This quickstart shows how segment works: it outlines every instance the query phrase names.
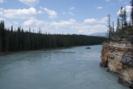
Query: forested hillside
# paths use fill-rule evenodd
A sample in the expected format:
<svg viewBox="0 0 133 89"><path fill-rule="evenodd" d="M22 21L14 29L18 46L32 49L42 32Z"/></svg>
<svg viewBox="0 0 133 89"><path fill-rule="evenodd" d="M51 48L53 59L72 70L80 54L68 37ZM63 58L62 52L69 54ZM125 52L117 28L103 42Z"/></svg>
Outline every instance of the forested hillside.
<svg viewBox="0 0 133 89"><path fill-rule="evenodd" d="M12 25L10 29L6 29L5 26L4 21L1 21L0 24L0 52L16 51L31 50L45 49L50 48L66 47L77 46L86 45L90 45L101 44L102 42L106 40L106 38L102 37L91 36L79 35L70 35L54 34L45 34L38 32L39 33L35 33L28 31L24 31L23 28L18 27L17 30L13 28L13 26Z"/></svg>

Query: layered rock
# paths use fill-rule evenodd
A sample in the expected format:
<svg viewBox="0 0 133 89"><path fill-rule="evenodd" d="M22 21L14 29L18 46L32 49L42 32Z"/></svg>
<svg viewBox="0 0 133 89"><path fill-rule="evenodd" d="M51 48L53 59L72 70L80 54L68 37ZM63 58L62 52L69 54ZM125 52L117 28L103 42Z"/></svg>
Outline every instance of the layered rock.
<svg viewBox="0 0 133 89"><path fill-rule="evenodd" d="M133 89L133 44L130 42L126 41L122 41L116 42L111 41L109 42L105 42L103 45L102 53L101 57L102 61L101 62L101 66L109 68L108 69L108 70L116 73L119 75L119 82L128 86L132 89Z"/></svg>

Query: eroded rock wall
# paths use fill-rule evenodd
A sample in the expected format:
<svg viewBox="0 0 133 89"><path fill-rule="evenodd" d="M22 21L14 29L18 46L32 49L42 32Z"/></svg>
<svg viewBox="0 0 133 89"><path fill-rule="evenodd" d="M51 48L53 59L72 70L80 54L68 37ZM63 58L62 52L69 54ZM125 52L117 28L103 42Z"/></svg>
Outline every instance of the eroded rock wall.
<svg viewBox="0 0 133 89"><path fill-rule="evenodd" d="M108 68L108 70L109 70L118 74L119 76L119 83L121 80L121 83L123 83L127 85L132 89L133 89L133 44L132 44L129 42L107 42L103 44L103 46L101 58L102 59L101 62L101 66Z"/></svg>

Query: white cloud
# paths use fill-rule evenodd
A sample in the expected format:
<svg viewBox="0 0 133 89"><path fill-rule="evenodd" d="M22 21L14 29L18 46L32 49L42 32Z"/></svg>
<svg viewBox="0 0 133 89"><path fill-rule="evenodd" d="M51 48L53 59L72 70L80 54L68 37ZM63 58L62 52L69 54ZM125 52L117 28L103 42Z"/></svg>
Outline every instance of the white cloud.
<svg viewBox="0 0 133 89"><path fill-rule="evenodd" d="M102 6L98 6L97 9L100 10L104 8Z"/></svg>
<svg viewBox="0 0 133 89"><path fill-rule="evenodd" d="M127 14L130 14L131 12L132 6L131 5L127 5L125 6L124 6L122 11L126 10ZM121 11L120 13L121 9L122 8L120 8L117 13L117 15L121 14Z"/></svg>
<svg viewBox="0 0 133 89"><path fill-rule="evenodd" d="M117 13L118 17L119 16L122 14L124 14L124 12L125 8L124 7L121 11L121 8L120 8Z"/></svg>
<svg viewBox="0 0 133 89"><path fill-rule="evenodd" d="M125 9L127 13L127 21L130 21L130 16L132 7L129 5L127 5L123 8L122 13L120 8L117 13L118 16L124 13L123 12Z"/></svg>
<svg viewBox="0 0 133 89"><path fill-rule="evenodd" d="M15 9L5 9L1 8L0 11L1 13L0 14L4 16L3 17L11 19L25 19L35 15L38 13L36 9L31 7L31 8Z"/></svg>
<svg viewBox="0 0 133 89"><path fill-rule="evenodd" d="M53 18L57 17L58 13L54 10L46 8L43 8L44 12L51 18Z"/></svg>
<svg viewBox="0 0 133 89"><path fill-rule="evenodd" d="M76 25L76 20L74 19L68 19L70 20L66 20L54 21L50 24L56 28L57 29L61 29L59 28L63 29L67 29L72 28Z"/></svg>
<svg viewBox="0 0 133 89"><path fill-rule="evenodd" d="M35 18L40 14L44 14L43 13L47 14L50 18L57 17L57 15L58 15L56 11L46 8L41 8L37 10L37 9L32 7L30 8L13 9L6 9L0 8L0 15L2 15L2 18L0 18L1 19L7 19L5 20L9 28L12 25L14 25L14 27L20 26L24 27L24 29L28 30L29 28L34 29L35 33L36 31L37 33L39 28L42 29L42 32L54 33L67 34L86 34L86 35L90 34L106 32L106 27L107 17L104 17L100 19L92 18L87 18L79 21L73 18L72 18L65 20L60 19L44 20L46 21Z"/></svg>
<svg viewBox="0 0 133 89"><path fill-rule="evenodd" d="M107 30L106 24L107 22L107 17L104 17L100 19L90 18L84 19L83 24L85 28L86 32L90 33L88 34L101 33L105 33Z"/></svg>
<svg viewBox="0 0 133 89"><path fill-rule="evenodd" d="M5 15L3 13L3 8L0 8L0 16L1 16Z"/></svg>
<svg viewBox="0 0 133 89"><path fill-rule="evenodd" d="M107 2L116 1L114 2L119 1L119 2L122 1L126 1L124 0L104 0Z"/></svg>
<svg viewBox="0 0 133 89"><path fill-rule="evenodd" d="M24 21L22 25L25 29L27 29L31 28L36 30L36 33L38 29L41 28L47 28L45 27L46 23L44 21L36 19L37 18L29 18L29 19Z"/></svg>
<svg viewBox="0 0 133 89"><path fill-rule="evenodd" d="M128 5L126 6L125 6L127 13L131 13L132 6Z"/></svg>
<svg viewBox="0 0 133 89"><path fill-rule="evenodd" d="M97 22L95 18L88 18L84 20L84 23L92 25L95 25Z"/></svg>
<svg viewBox="0 0 133 89"><path fill-rule="evenodd" d="M99 24L104 25L107 23L107 17L105 17L103 18L98 20L94 18L88 18L84 20L84 23L87 24L91 25L95 25Z"/></svg>
<svg viewBox="0 0 133 89"><path fill-rule="evenodd" d="M18 0L21 2L28 5L34 5L40 1L38 0Z"/></svg>
<svg viewBox="0 0 133 89"><path fill-rule="evenodd" d="M73 6L68 9L72 10L75 10L75 7Z"/></svg>
<svg viewBox="0 0 133 89"><path fill-rule="evenodd" d="M0 0L0 3L4 3L4 0Z"/></svg>
<svg viewBox="0 0 133 89"><path fill-rule="evenodd" d="M36 19L34 18L30 18L32 19L27 20L23 23L23 27L29 28L30 27L34 29L36 29L36 32L37 32L37 29L41 28L43 31L41 32L56 33L60 33L69 34L67 33L74 34L84 34L89 35L87 34L101 33L105 33L107 29L106 26L107 17L103 17L105 18L97 19L93 18L92 20L92 18L88 18L82 21L78 21L74 19L70 18L72 19L65 20L51 21L50 22Z"/></svg>
<svg viewBox="0 0 133 89"><path fill-rule="evenodd" d="M106 2L110 2L112 0L105 0Z"/></svg>
<svg viewBox="0 0 133 89"><path fill-rule="evenodd" d="M132 6L128 5L124 8L126 8L127 14L127 21L130 21L131 12Z"/></svg>
<svg viewBox="0 0 133 89"><path fill-rule="evenodd" d="M63 12L62 15L71 16L75 16L75 12L74 14L76 8L73 6L71 7L66 11Z"/></svg>
<svg viewBox="0 0 133 89"><path fill-rule="evenodd" d="M6 20L4 18L0 17L0 21L3 20L1 21Z"/></svg>
<svg viewBox="0 0 133 89"><path fill-rule="evenodd" d="M39 14L43 14L43 13L48 15L49 18L55 18L59 15L58 14L55 10L52 10L47 8L43 8L37 9L33 7L29 7L31 8L27 8L13 9L8 9L0 8L0 15L1 15L6 18L11 19L27 19L31 17L37 16Z"/></svg>

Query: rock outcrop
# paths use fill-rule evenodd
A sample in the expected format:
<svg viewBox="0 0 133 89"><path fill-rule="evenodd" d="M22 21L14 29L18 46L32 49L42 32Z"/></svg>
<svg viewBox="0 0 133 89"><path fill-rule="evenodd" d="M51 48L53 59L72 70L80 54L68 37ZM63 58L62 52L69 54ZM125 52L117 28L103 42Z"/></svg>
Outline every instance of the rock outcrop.
<svg viewBox="0 0 133 89"><path fill-rule="evenodd" d="M121 41L117 42L113 41L108 41L110 42L105 42L103 45L102 53L101 58L101 66L105 67L110 71L117 73L119 77L119 82L130 87L132 89L133 89L133 44L131 42L125 41Z"/></svg>

